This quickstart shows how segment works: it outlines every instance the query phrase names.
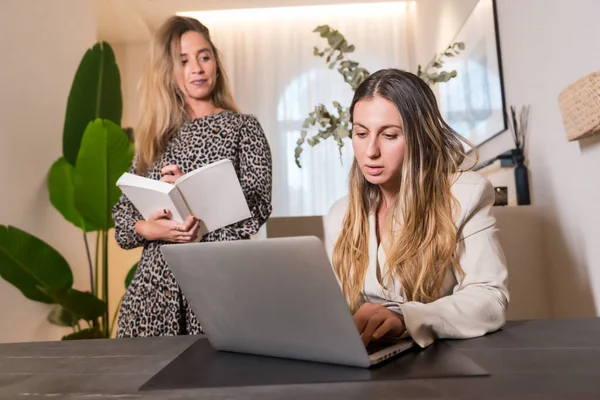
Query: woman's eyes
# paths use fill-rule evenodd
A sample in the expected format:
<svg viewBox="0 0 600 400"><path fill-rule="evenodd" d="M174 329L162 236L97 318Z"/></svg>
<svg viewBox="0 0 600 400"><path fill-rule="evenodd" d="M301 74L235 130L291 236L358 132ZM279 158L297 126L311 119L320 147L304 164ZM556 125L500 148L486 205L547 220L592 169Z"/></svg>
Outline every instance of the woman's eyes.
<svg viewBox="0 0 600 400"><path fill-rule="evenodd" d="M398 134L392 133L389 134L385 133L381 135L386 139L391 140L392 140L396 139L398 136ZM362 131L358 131L353 133L356 137L363 138L369 135L367 134L369 133Z"/></svg>
<svg viewBox="0 0 600 400"><path fill-rule="evenodd" d="M199 56L199 61L206 62L210 60L212 58L209 56L201 56L200 58ZM186 59L182 60L181 59L181 64L184 65L186 65L188 62L188 60Z"/></svg>

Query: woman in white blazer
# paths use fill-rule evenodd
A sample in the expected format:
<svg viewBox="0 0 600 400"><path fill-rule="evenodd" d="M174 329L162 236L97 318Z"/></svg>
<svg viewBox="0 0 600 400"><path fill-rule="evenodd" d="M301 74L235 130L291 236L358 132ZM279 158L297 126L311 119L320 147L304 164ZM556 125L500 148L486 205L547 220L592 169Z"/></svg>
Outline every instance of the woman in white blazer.
<svg viewBox="0 0 600 400"><path fill-rule="evenodd" d="M356 90L350 109L352 128L352 142L355 158L350 172L349 195L333 205L326 219L326 245L342 289L354 314L355 321L364 343L384 337L399 337L410 335L419 346L426 347L437 338L472 338L497 330L503 326L509 299L505 259L497 237L497 231L491 211L494 201L494 191L490 182L477 174L461 169L465 156L460 136L443 121L432 90L422 79L408 72L390 69L371 74Z"/></svg>

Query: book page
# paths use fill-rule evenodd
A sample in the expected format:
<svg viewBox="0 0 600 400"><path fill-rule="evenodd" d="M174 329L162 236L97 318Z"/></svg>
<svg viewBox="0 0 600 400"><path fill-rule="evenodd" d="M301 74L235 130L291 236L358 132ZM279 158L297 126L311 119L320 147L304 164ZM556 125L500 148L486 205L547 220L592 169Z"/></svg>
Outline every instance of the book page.
<svg viewBox="0 0 600 400"><path fill-rule="evenodd" d="M202 221L203 231L210 232L234 223L252 217L249 209L232 162L226 159L217 162L188 173L185 179L181 178L176 184L180 191L191 213Z"/></svg>
<svg viewBox="0 0 600 400"><path fill-rule="evenodd" d="M185 205L177 188L172 184L139 176L134 174L124 173L117 182L117 185L146 220L155 212L165 208L171 211L174 220L181 222L189 215L189 211Z"/></svg>
<svg viewBox="0 0 600 400"><path fill-rule="evenodd" d="M223 159L218 161L204 166L196 169L185 174L175 181L175 185L177 186L178 185L186 180L191 178L197 174L212 168L218 168L224 164L230 163L231 165L231 160L227 159Z"/></svg>

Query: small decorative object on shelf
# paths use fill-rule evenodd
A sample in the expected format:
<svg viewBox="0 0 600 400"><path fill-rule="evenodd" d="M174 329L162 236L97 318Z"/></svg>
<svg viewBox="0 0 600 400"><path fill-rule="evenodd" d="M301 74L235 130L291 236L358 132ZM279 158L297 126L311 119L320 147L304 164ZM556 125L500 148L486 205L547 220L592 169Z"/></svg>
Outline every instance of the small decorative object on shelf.
<svg viewBox="0 0 600 400"><path fill-rule="evenodd" d="M507 206L508 204L508 189L505 185L500 187L496 187L494 188L495 194L495 199L494 206Z"/></svg>
<svg viewBox="0 0 600 400"><path fill-rule="evenodd" d="M515 170L515 179L517 202L518 205L530 205L530 199L529 183L528 174L528 170L525 164L525 158L524 154L526 134L527 135L530 105L522 106L517 119L517 114L515 105L510 107L510 126L515 144L515 150L513 150L513 160L516 165Z"/></svg>
<svg viewBox="0 0 600 400"><path fill-rule="evenodd" d="M559 95L559 101L562 117L568 140L571 141L579 140L592 135L600 133L600 71L584 76L565 88Z"/></svg>
<svg viewBox="0 0 600 400"><path fill-rule="evenodd" d="M476 171L486 167L499 160L501 168L503 168L515 166L515 181L517 201L517 205L527 205L531 204L529 187L528 170L525 164L525 145L528 127L530 105L521 106L521 109L517 116L516 106L510 106L509 125L515 145L514 149L506 151L490 159L480 163L472 169Z"/></svg>

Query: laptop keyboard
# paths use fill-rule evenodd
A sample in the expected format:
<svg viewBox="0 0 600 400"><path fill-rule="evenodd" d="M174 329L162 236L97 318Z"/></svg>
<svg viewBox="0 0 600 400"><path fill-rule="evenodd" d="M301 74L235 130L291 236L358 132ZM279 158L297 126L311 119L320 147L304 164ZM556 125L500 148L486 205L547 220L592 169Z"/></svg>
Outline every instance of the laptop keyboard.
<svg viewBox="0 0 600 400"><path fill-rule="evenodd" d="M393 345L395 343L386 342L370 341L367 345L366 349L368 354L369 355L373 354L377 352Z"/></svg>

